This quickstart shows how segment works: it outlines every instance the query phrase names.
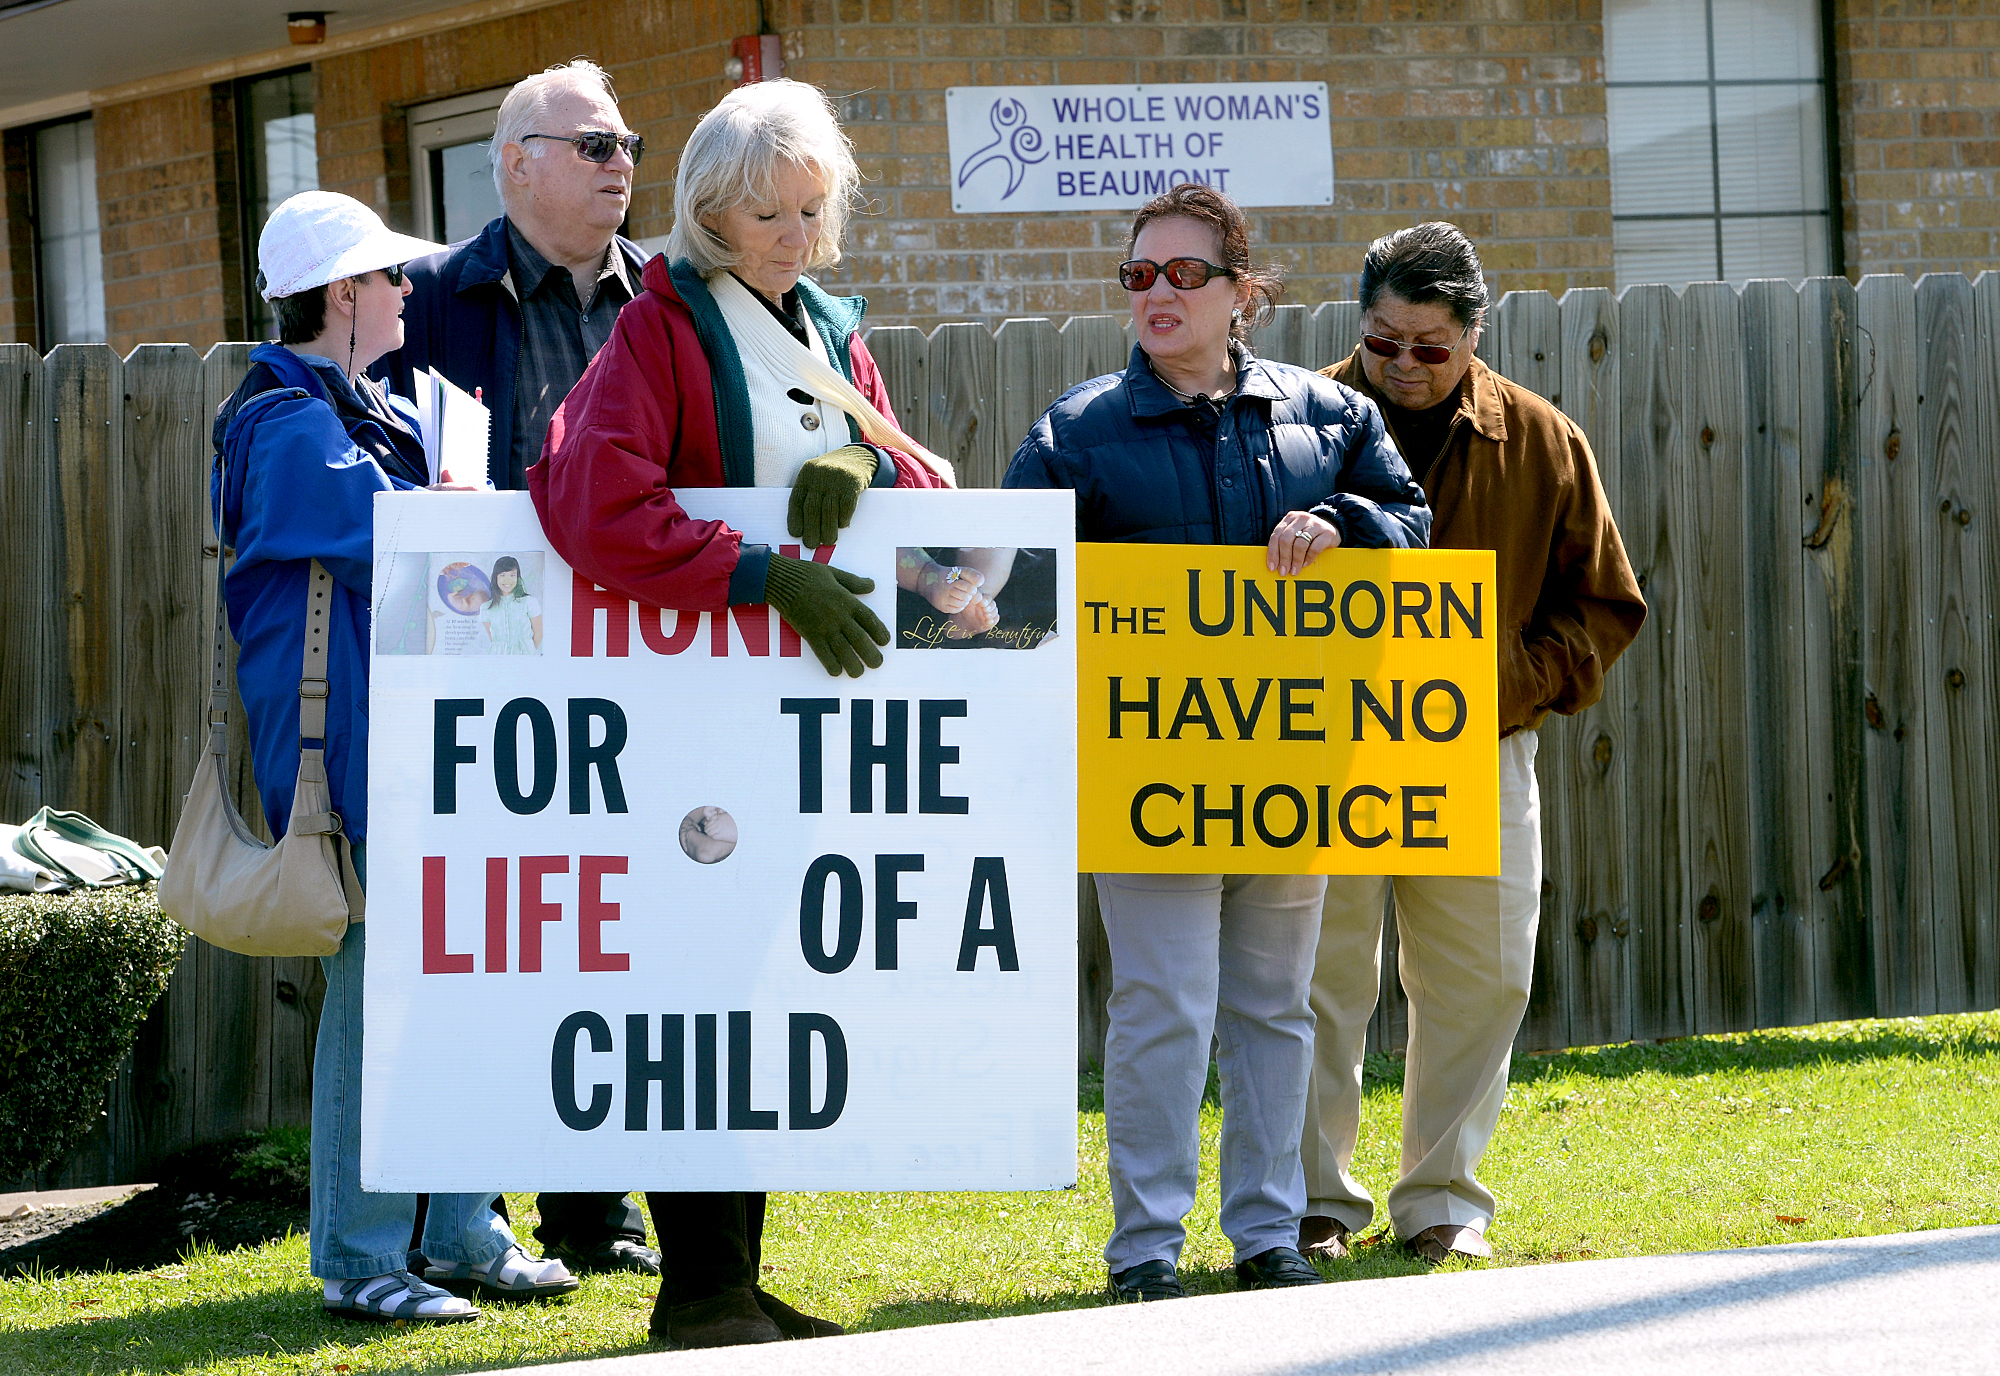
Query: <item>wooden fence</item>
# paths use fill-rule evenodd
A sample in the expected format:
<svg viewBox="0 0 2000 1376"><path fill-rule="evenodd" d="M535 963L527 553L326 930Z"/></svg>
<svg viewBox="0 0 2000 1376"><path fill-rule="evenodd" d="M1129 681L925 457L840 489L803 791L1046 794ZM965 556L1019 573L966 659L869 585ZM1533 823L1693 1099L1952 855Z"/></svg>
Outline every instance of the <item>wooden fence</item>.
<svg viewBox="0 0 2000 1376"><path fill-rule="evenodd" d="M1983 533L2000 506L2000 275L1898 277L1727 285L1509 294L1479 348L1490 365L1559 404L1588 434L1652 616L1593 709L1543 727L1539 754L1546 872L1532 1002L1519 1045L1535 1049L2000 1005L1996 924L2000 734L1993 731L2000 548ZM247 346L221 345L202 360L184 346L143 346L122 362L103 347L0 348L0 587L0 729L6 737L0 818L21 818L44 802L80 809L141 840L166 842L200 734L199 609L210 416L241 375ZM305 1115L320 978L315 961L251 961L193 944L114 1088L106 1129L44 1184L133 1179L166 1150ZM1116 317L877 330L868 337L906 430L957 463L966 486L996 486L1019 437L1064 388L1125 363L1130 341ZM1356 303L1283 308L1255 339L1262 355L1317 368L1344 358L1359 334ZM1090 884L1079 883L1081 1054L1101 1055L1108 963ZM1391 925L1374 1045L1396 1050L1405 1039Z"/></svg>

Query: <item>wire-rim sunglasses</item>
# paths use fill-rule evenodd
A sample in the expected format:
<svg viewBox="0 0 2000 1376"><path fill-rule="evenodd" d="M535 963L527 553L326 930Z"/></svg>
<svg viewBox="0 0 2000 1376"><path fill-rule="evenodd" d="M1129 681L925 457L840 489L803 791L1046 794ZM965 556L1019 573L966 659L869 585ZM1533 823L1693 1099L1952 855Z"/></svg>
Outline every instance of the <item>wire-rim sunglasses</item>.
<svg viewBox="0 0 2000 1376"><path fill-rule="evenodd" d="M643 137L636 134L619 135L608 131L588 131L576 136L565 136L534 133L522 136L522 143L535 138L572 143L581 159L599 165L608 162L619 147L623 148L635 166L641 161L644 149Z"/></svg>
<svg viewBox="0 0 2000 1376"><path fill-rule="evenodd" d="M1171 285L1179 290L1196 290L1215 277L1235 277L1232 270L1197 257L1176 257L1163 264L1144 259L1127 260L1118 266L1118 279L1123 289L1136 292L1150 289L1158 276L1164 274Z"/></svg>
<svg viewBox="0 0 2000 1376"><path fill-rule="evenodd" d="M1361 341L1371 353L1386 359L1392 359L1407 350L1417 362L1431 366L1440 365L1448 361L1469 332L1469 325L1451 345L1427 344L1408 344L1402 341L1374 334L1364 334Z"/></svg>

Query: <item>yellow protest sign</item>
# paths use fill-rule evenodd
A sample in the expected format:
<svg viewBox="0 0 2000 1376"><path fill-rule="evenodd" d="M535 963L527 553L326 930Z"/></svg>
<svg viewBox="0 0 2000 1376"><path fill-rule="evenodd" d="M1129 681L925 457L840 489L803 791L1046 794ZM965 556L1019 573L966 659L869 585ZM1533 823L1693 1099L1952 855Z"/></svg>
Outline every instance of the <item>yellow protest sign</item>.
<svg viewBox="0 0 2000 1376"><path fill-rule="evenodd" d="M1322 556L1295 579L1269 573L1262 547L1080 544L1077 549L1079 865L1088 871L1173 873L1495 874L1499 867L1495 560L1485 551L1338 550Z"/></svg>

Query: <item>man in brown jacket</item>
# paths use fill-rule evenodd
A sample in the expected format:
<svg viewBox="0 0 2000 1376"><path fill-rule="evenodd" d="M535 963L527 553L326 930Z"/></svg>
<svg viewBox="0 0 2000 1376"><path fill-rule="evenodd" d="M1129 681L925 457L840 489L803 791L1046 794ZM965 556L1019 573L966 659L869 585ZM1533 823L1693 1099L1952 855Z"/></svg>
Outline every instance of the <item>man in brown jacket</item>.
<svg viewBox="0 0 2000 1376"><path fill-rule="evenodd" d="M1370 1224L1375 1202L1350 1171L1359 1129L1363 1043L1380 984L1381 923L1392 886L1399 930L1399 968L1409 1004L1401 1173L1387 1200L1396 1234L1416 1253L1437 1262L1454 1253L1485 1257L1496 1197L1475 1175L1505 1100L1511 1046L1528 1001L1542 880L1535 730L1550 712L1575 713L1601 697L1606 670L1637 634L1646 613L1582 431L1549 403L1473 358L1488 298L1475 248L1450 224L1428 223L1397 231L1370 246L1361 277L1363 345L1325 373L1375 400L1434 511L1432 548L1489 549L1497 554L1495 613L1499 675L1501 874L1491 877L1332 877L1328 883L1312 996L1318 1026L1303 1145L1308 1200L1299 1250L1327 1257L1345 1256L1347 1235Z"/></svg>

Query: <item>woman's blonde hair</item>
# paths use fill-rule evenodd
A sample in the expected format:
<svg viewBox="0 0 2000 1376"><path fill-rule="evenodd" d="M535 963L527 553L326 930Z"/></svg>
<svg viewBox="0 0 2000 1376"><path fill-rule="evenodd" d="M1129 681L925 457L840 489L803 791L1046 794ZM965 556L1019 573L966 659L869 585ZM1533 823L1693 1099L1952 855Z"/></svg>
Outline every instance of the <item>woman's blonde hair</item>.
<svg viewBox="0 0 2000 1376"><path fill-rule="evenodd" d="M860 181L850 142L838 126L832 104L816 86L782 78L746 85L731 92L699 121L683 152L676 178L673 225L667 250L669 261L688 260L703 276L735 267L740 257L713 226L721 214L747 202L770 205L777 201L776 176L781 160L808 169L818 177L825 194L821 230L805 266L810 270L839 263L846 220Z"/></svg>

